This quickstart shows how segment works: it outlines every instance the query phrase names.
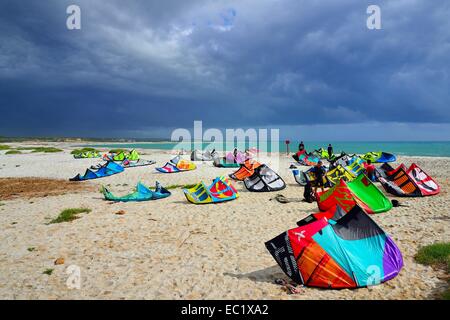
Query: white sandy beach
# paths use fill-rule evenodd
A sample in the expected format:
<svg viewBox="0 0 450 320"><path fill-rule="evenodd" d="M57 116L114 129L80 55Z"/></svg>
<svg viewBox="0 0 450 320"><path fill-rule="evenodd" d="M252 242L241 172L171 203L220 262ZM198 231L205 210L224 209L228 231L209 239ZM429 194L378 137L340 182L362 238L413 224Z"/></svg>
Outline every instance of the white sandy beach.
<svg viewBox="0 0 450 320"><path fill-rule="evenodd" d="M400 207L372 217L396 242L403 254L405 265L398 277L384 284L370 289L344 290L323 290L305 287L299 295L289 295L273 281L278 278L287 279L263 244L283 232L296 226L297 220L318 211L317 204L297 203L282 204L270 199L279 193L292 198L302 198L303 188L297 185L289 169L291 158L282 154L279 172L289 187L278 193L249 193L241 183L235 183L241 198L228 203L198 206L188 203L181 189L173 189L171 197L159 201L111 204L97 191L103 183L115 194L128 194L139 180L152 187L157 179L164 185L193 184L203 180L207 182L220 175L232 173L233 169L214 168L211 163L199 163L196 171L174 174L162 174L155 171L155 166L128 169L123 173L102 179L81 183L94 186L90 191L36 198L19 197L8 200L0 199L0 298L7 299L308 299L433 299L435 294L445 288L444 274L415 262L413 258L419 247L436 242L450 241L449 158L400 157L398 162L417 163L441 185L441 195L425 198L406 198L398 200L409 207ZM69 154L73 147L68 143L55 143L50 145L64 148L64 153L7 155L0 151L0 177L32 177L69 179L94 164L99 163L99 159L76 160ZM82 214L74 222L46 225L49 220L56 217L63 209L81 207L92 209L89 214ZM81 268L81 286L80 290L68 288L66 270L71 264ZM143 153L142 158L157 161L157 166L163 166L172 156L168 151L138 150ZM64 258L64 265L53 265L56 258ZM55 269L51 275L42 274L48 268ZM126 215L115 215L120 210L124 210Z"/></svg>

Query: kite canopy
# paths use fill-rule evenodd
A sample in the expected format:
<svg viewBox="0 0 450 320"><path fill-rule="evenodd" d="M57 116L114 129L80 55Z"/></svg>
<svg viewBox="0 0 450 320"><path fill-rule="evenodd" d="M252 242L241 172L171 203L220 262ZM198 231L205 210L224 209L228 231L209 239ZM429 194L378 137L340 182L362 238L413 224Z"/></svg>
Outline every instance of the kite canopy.
<svg viewBox="0 0 450 320"><path fill-rule="evenodd" d="M226 157L225 158L227 163L231 163L234 162L240 164L244 163L248 158L249 160L248 156L245 153L238 151L235 157L234 153L231 152L227 153Z"/></svg>
<svg viewBox="0 0 450 320"><path fill-rule="evenodd" d="M316 197L320 211L327 211L336 207L339 206L347 212L356 205L361 206L367 213L380 213L388 211L392 208L392 202L383 194L381 190L376 187L363 173L352 181L346 182L342 180L332 188L324 192L319 192Z"/></svg>
<svg viewBox="0 0 450 320"><path fill-rule="evenodd" d="M396 160L396 156L392 154L384 152L369 152L362 156L362 157L365 161L369 160L373 163L382 163L395 162Z"/></svg>
<svg viewBox="0 0 450 320"><path fill-rule="evenodd" d="M345 181L353 181L356 176L352 173L348 171L343 167L341 165L337 165L334 169L328 171L326 175L327 178L330 184L333 186L339 183L341 179Z"/></svg>
<svg viewBox="0 0 450 320"><path fill-rule="evenodd" d="M223 177L219 177L214 180L212 184L208 187L202 182L198 184L194 187L190 189L183 189L184 193L188 201L195 204L204 204L217 203L229 201L237 199L239 195L236 189L233 187L228 178Z"/></svg>
<svg viewBox="0 0 450 320"><path fill-rule="evenodd" d="M356 156L355 156L353 157L352 157L347 160L347 164L345 167L346 170L356 177L365 172L364 162L366 162L360 158Z"/></svg>
<svg viewBox="0 0 450 320"><path fill-rule="evenodd" d="M434 179L432 178L427 174L419 167L415 164L412 164L410 168L408 169L407 174L412 177L420 189L422 194L422 195L427 196L435 195L439 193L440 193L440 187Z"/></svg>
<svg viewBox="0 0 450 320"><path fill-rule="evenodd" d="M72 181L82 181L100 178L116 174L124 171L124 168L118 164L114 163L116 162L109 161L104 165L97 170L95 170L87 169L84 175L82 176L79 174L75 177L69 180Z"/></svg>
<svg viewBox="0 0 450 320"><path fill-rule="evenodd" d="M414 164L413 163L409 169L402 163L396 170L387 164L381 166L381 170L386 170L378 179L386 191L394 195L404 197L421 197L435 195L440 192L440 187L433 178L424 172L421 168Z"/></svg>
<svg viewBox="0 0 450 320"><path fill-rule="evenodd" d="M329 157L328 150L324 149L325 148L321 148L319 149L314 151L313 154L318 156L319 157L323 159L328 159Z"/></svg>
<svg viewBox="0 0 450 320"><path fill-rule="evenodd" d="M149 166L157 163L155 162L157 161L150 160L146 160L140 159L136 161L131 161L127 159L120 164L125 168L132 168L136 167Z"/></svg>
<svg viewBox="0 0 450 320"><path fill-rule="evenodd" d="M224 159L220 159L219 162L214 162L214 164L216 167L223 168L239 168L240 166L240 164L238 163L229 163Z"/></svg>
<svg viewBox="0 0 450 320"><path fill-rule="evenodd" d="M314 172L314 168L310 168L312 169L305 171L292 170L294 177L294 178L298 184L302 186L306 186L308 182L312 184L313 187L316 183L315 184L316 178L316 176ZM324 186L328 185L328 181L326 175L324 175L323 178L323 182Z"/></svg>
<svg viewBox="0 0 450 320"><path fill-rule="evenodd" d="M238 151L235 157L232 152L227 153L226 157L222 158L218 157L217 154L213 157L214 162L214 166L224 168L239 168L241 164L243 164L246 160L250 159L246 154L239 151Z"/></svg>
<svg viewBox="0 0 450 320"><path fill-rule="evenodd" d="M293 157L300 165L309 166L315 166L320 161L319 157L315 156L312 154L308 154L304 151L302 152L298 152L298 153L293 155Z"/></svg>
<svg viewBox="0 0 450 320"><path fill-rule="evenodd" d="M117 154L113 155L112 156L113 161L122 161L126 159L127 158L125 153L126 152L122 151Z"/></svg>
<svg viewBox="0 0 450 320"><path fill-rule="evenodd" d="M119 197L115 196L104 187L102 188L102 192L106 200L120 202L138 202L143 201L156 200L165 198L170 197L171 193L160 185L157 181L156 186L154 192L149 188L140 182L139 181L134 192L125 196Z"/></svg>
<svg viewBox="0 0 450 320"><path fill-rule="evenodd" d="M215 158L214 161L214 165L215 167L224 168L238 168L242 165L239 164L241 163L229 162L224 158Z"/></svg>
<svg viewBox="0 0 450 320"><path fill-rule="evenodd" d="M138 152L134 149L133 149L128 156L127 159L131 161L138 161L140 158L140 156Z"/></svg>
<svg viewBox="0 0 450 320"><path fill-rule="evenodd" d="M311 287L337 289L367 287L380 284L396 277L403 267L403 259L400 250L389 236L366 214L362 208L355 206L345 215L335 214L336 208L328 214L332 217L336 216L338 220L327 220L326 218L308 219L312 221L302 221L300 227L288 231L270 241L265 244L268 250L288 277L297 283Z"/></svg>
<svg viewBox="0 0 450 320"><path fill-rule="evenodd" d="M205 151L203 154L202 152L198 150L194 150L191 154L191 161L212 161L213 159L213 153L209 151Z"/></svg>
<svg viewBox="0 0 450 320"><path fill-rule="evenodd" d="M333 155L329 155L328 150L323 148L321 148L313 151L313 155L314 155L320 158L320 159L324 159L332 161L336 158L336 155L332 154Z"/></svg>
<svg viewBox="0 0 450 320"><path fill-rule="evenodd" d="M242 165L241 163L241 168L235 172L229 175L229 177L235 180L242 181L249 177L253 175L256 168L260 167L262 165L258 162L253 160L246 160Z"/></svg>
<svg viewBox="0 0 450 320"><path fill-rule="evenodd" d="M343 179L347 181L351 181L356 177L363 173L365 173L365 169L364 165L365 161L359 157L355 155L348 155L343 153L332 161L332 166L335 168L339 168L335 171L331 170L334 175L330 177L332 181L329 181L333 184L337 184L339 181L339 175L342 175ZM344 173L343 169L344 170L348 173Z"/></svg>
<svg viewBox="0 0 450 320"><path fill-rule="evenodd" d="M130 161L127 159L126 159L120 163L121 166L125 168L132 168L145 166L149 166L155 164L156 162L152 160L146 160L140 159L136 161ZM92 164L91 169L95 170L100 168L102 165L103 164L99 164L97 165L93 165Z"/></svg>
<svg viewBox="0 0 450 320"><path fill-rule="evenodd" d="M244 180L244 184L247 189L252 192L267 192L283 190L286 186L286 185L282 178L276 173L266 165L262 165L255 169L253 175L249 177Z"/></svg>
<svg viewBox="0 0 450 320"><path fill-rule="evenodd" d="M156 170L162 173L175 173L194 170L196 169L196 165L193 163L189 161L181 159L178 155L164 166L165 167L156 168Z"/></svg>
<svg viewBox="0 0 450 320"><path fill-rule="evenodd" d="M140 156L138 152L134 149L130 152L122 151L117 154L112 155L112 159L115 161L123 161L127 159L131 161L136 161L140 159Z"/></svg>
<svg viewBox="0 0 450 320"><path fill-rule="evenodd" d="M306 186L308 182L310 182L314 180L314 178L312 174L312 169L310 169L306 171L292 170L292 172L294 176L295 181L301 186ZM311 177L310 175L311 173Z"/></svg>
<svg viewBox="0 0 450 320"><path fill-rule="evenodd" d="M333 159L331 164L332 166L336 166L340 165L343 167L347 166L351 161L352 158L357 157L356 155L349 155L345 153L340 153L342 154L338 156Z"/></svg>
<svg viewBox="0 0 450 320"><path fill-rule="evenodd" d="M88 152L77 153L79 154L74 154L74 158L77 159L95 158L100 158L101 156L98 152L90 151L86 151Z"/></svg>

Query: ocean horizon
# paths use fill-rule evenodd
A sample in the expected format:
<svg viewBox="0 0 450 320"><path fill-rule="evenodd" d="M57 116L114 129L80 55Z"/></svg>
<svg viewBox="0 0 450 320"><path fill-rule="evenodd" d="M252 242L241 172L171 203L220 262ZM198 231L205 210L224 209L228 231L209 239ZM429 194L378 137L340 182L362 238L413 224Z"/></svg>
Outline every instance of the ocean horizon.
<svg viewBox="0 0 450 320"><path fill-rule="evenodd" d="M450 141L346 141L304 141L305 147L308 151L313 151L320 148L327 148L328 144L331 143L335 153L345 152L350 154L354 153L361 154L373 151L381 151L391 153L402 156L450 157ZM236 147L241 150L254 147L261 151L274 152L287 152L287 147L284 140L278 142L278 146L273 146L268 142L234 142L230 141L222 143L212 142L136 142L93 143L80 145L101 148L147 149L154 149L167 150L178 149L191 150L195 149L208 150L215 149L219 151L229 151ZM300 141L291 141L289 148L291 153L297 150Z"/></svg>

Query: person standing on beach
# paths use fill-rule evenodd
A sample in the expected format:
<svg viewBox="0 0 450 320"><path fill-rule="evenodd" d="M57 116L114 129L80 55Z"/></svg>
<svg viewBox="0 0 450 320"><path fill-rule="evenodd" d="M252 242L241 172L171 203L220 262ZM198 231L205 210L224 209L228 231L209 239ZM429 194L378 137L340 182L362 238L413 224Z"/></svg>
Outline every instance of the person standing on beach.
<svg viewBox="0 0 450 320"><path fill-rule="evenodd" d="M324 184L323 179L325 174L325 170L323 166L321 165L323 164L322 161L319 161L317 165L315 166L313 171L315 176L314 187L314 193L316 193L318 188L320 187L322 192L324 192Z"/></svg>
<svg viewBox="0 0 450 320"><path fill-rule="evenodd" d="M293 156L296 161L299 161L299 157L303 154L306 153L305 147L303 141L301 141L298 148L298 152Z"/></svg>
<svg viewBox="0 0 450 320"><path fill-rule="evenodd" d="M303 141L301 141L299 145L298 151L301 152L303 152L305 150L305 146Z"/></svg>
<svg viewBox="0 0 450 320"><path fill-rule="evenodd" d="M372 181L375 181L375 172L376 168L375 167L372 163L371 160L366 160L368 161L364 163L364 167L366 172L367 177Z"/></svg>
<svg viewBox="0 0 450 320"><path fill-rule="evenodd" d="M304 195L304 200L309 203L314 203L312 202L316 201L315 194L313 193L313 189L310 181L307 181L305 186L304 188L304 192L303 197Z"/></svg>
<svg viewBox="0 0 450 320"><path fill-rule="evenodd" d="M333 156L333 148L331 144L329 144L328 147L328 159L331 159Z"/></svg>

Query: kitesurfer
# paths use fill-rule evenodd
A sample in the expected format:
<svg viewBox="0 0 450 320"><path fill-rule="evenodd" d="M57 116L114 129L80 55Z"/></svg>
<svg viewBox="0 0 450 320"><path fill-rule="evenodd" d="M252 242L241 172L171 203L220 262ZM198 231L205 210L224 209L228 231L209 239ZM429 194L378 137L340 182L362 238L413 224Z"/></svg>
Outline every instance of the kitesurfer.
<svg viewBox="0 0 450 320"><path fill-rule="evenodd" d="M366 173L367 177L372 181L375 181L375 172L376 168L375 167L372 163L371 160L367 160L364 164L364 166Z"/></svg>
<svg viewBox="0 0 450 320"><path fill-rule="evenodd" d="M329 144L328 147L328 159L331 159L333 156L333 148L331 144Z"/></svg>
<svg viewBox="0 0 450 320"><path fill-rule="evenodd" d="M301 141L299 145L298 151L302 153L303 153L304 149L305 151L305 146L303 141Z"/></svg>
<svg viewBox="0 0 450 320"><path fill-rule="evenodd" d="M325 170L323 166L321 165L323 164L322 161L319 161L313 170L315 176L314 191L316 193L318 188L320 187L322 191L323 193L324 191L324 184L323 179L325 174Z"/></svg>

